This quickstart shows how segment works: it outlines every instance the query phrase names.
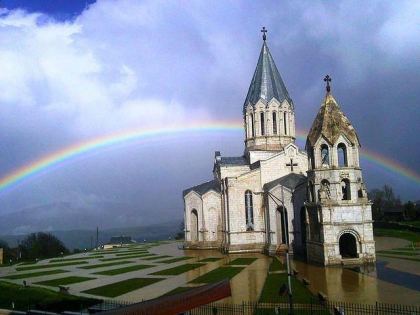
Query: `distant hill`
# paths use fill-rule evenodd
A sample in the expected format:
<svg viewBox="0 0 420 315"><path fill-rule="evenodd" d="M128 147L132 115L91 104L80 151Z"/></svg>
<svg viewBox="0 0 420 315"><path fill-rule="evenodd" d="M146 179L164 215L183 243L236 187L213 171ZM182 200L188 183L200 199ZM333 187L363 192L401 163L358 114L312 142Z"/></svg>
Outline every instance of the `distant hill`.
<svg viewBox="0 0 420 315"><path fill-rule="evenodd" d="M98 245L101 246L109 241L112 236L118 236L123 235L130 236L139 243L148 242L158 240L167 240L169 237L174 238L179 231L180 220L168 222L154 224L147 226L110 229L101 230L99 227L98 240ZM92 230L80 230L58 231L48 231L61 240L69 250L78 249L89 249L96 246L96 229ZM27 235L0 235L0 239L6 241L10 247L16 247L18 243L18 240L23 240Z"/></svg>
<svg viewBox="0 0 420 315"><path fill-rule="evenodd" d="M152 213L147 209L141 209L140 205L115 202L57 202L28 208L15 212L0 215L0 238L8 242L9 246L17 246L18 239L22 240L28 234L41 231L52 233L65 243L70 250L75 248L84 249L96 245L96 228L99 227L99 245L108 242L111 236L122 235L129 235L136 241L165 239L173 237L178 233L183 213L179 211L169 215L156 212Z"/></svg>
<svg viewBox="0 0 420 315"><path fill-rule="evenodd" d="M0 233L4 235L24 235L32 232L41 231L84 230L92 230L98 227L101 229L110 229L131 226L146 226L174 219L182 222L183 211L175 211L172 213L159 213L155 211L151 214L149 209L142 209L140 205L115 202L85 202L81 204L77 202L57 202L24 209L16 212L3 214L0 215Z"/></svg>

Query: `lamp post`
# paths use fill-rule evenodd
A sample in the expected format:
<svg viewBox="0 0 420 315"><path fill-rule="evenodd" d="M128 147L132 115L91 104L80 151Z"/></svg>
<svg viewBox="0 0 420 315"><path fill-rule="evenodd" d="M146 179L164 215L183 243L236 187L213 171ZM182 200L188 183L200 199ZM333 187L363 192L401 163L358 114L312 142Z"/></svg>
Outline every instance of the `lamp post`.
<svg viewBox="0 0 420 315"><path fill-rule="evenodd" d="M281 212L283 221L283 225L282 229L284 230L286 249L286 261L288 280L289 304L290 302L290 315L294 314L293 305L293 299L291 279L291 269L290 265L289 246L289 241L287 225L286 208L284 204L284 195L283 186L281 186L281 200L277 197L268 191L266 192L254 192L254 194L263 194L265 193L273 200L277 207L282 207L282 208ZM281 205L278 203L279 201Z"/></svg>

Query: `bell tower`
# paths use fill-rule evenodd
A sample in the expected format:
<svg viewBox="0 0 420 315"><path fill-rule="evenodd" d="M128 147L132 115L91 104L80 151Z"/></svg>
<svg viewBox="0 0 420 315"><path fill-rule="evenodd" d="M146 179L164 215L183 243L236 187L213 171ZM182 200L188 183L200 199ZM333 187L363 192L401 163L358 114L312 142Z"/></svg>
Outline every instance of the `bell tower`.
<svg viewBox="0 0 420 315"><path fill-rule="evenodd" d="M263 44L258 61L247 95L243 108L243 114L245 130L245 153L252 151L281 151L288 143L294 143L295 139L295 127L294 106L292 101L272 57L266 42L267 37L266 34L267 30L263 26Z"/></svg>
<svg viewBox="0 0 420 315"><path fill-rule="evenodd" d="M359 162L359 151L360 143L355 130L331 94L330 87L331 78L327 75L324 79L326 86L327 93L307 137L306 148L308 155L308 197L305 206L306 210L307 238L307 259L325 265L351 263L357 263L375 260L375 248L373 236L371 205L367 198L366 188L362 178L362 172Z"/></svg>

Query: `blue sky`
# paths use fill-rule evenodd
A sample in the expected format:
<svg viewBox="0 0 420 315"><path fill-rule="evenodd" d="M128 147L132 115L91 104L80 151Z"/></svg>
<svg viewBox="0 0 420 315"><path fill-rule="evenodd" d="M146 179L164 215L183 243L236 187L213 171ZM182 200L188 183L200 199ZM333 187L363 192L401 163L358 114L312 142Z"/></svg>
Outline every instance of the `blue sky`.
<svg viewBox="0 0 420 315"><path fill-rule="evenodd" d="M420 3L415 1L333 1L257 1L140 1L134 0L64 1L2 1L0 5L0 133L2 147L0 176L5 176L30 163L83 141L138 128L160 128L197 122L234 121L241 123L243 105L262 44L260 28L266 26L268 46L295 105L297 130L308 131L325 95L324 76L330 74L333 95L358 132L362 147L409 169L412 173L419 174L420 122L419 100L420 64ZM162 220L174 215L182 217L182 190L211 179L214 151L221 151L223 156L240 156L243 152L243 131L192 133L149 140L94 153L40 175L0 195L0 215L43 204L72 201L87 207L94 202L112 201L134 205ZM366 161L361 161L367 190L389 184L404 201L420 199L419 184ZM138 224L121 214L121 225Z"/></svg>

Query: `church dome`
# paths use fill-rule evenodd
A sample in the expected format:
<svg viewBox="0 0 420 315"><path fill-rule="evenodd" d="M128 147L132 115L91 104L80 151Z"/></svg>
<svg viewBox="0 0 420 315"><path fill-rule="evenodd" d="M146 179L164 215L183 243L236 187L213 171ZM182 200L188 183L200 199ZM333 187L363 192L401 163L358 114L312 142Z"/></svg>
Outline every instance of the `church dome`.
<svg viewBox="0 0 420 315"><path fill-rule="evenodd" d="M243 113L245 114L249 102L253 106L261 99L268 103L274 98L281 104L286 99L293 108L293 103L286 88L269 50L265 38L264 41L253 77L244 104Z"/></svg>

